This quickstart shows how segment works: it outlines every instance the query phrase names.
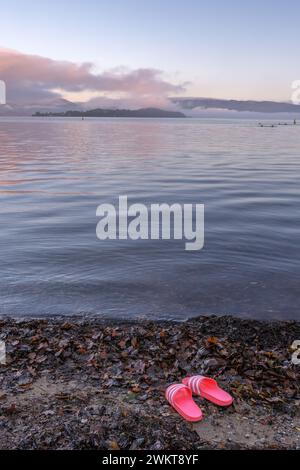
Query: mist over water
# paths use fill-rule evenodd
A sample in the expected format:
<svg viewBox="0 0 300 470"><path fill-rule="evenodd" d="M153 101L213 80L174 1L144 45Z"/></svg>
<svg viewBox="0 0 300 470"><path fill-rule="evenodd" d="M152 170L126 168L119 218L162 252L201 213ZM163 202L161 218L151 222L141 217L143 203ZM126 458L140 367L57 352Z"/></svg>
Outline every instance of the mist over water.
<svg viewBox="0 0 300 470"><path fill-rule="evenodd" d="M91 313L117 318L183 319L200 314L231 314L262 319L299 319L300 293L300 126L259 128L256 121L181 119L87 119L83 121L74 119L0 118L0 314L25 316ZM186 252L182 240L99 241L96 237L96 206L105 202L117 204L119 195L127 195L130 203L192 203L205 204L205 247L200 252Z"/></svg>

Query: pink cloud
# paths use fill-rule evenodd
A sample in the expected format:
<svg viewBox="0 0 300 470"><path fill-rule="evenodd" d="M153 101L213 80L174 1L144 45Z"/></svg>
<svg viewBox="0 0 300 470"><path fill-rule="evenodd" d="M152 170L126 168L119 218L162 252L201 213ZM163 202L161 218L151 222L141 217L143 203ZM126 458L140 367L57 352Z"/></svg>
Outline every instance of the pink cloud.
<svg viewBox="0 0 300 470"><path fill-rule="evenodd" d="M153 99L162 100L170 94L183 93L184 85L175 85L163 79L161 71L150 68L132 70L116 69L97 74L92 72L94 65L88 62L80 64L67 61L59 61L39 56L26 54L6 49L0 48L0 78L6 82L7 88L8 101L20 103L47 103L49 100L62 97L56 90L60 89L66 92L79 92L86 91L104 93L108 96L115 93L122 93L125 97L149 102Z"/></svg>

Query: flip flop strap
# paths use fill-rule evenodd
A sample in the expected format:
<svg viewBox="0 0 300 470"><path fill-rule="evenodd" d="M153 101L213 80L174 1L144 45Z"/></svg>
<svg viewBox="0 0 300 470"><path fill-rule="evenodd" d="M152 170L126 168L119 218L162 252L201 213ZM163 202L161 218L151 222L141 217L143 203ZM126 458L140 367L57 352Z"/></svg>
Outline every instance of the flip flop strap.
<svg viewBox="0 0 300 470"><path fill-rule="evenodd" d="M198 394L201 395L200 386L201 383L204 378L205 377L198 375L200 376L196 376L190 377L188 384L189 388L191 389L194 394Z"/></svg>
<svg viewBox="0 0 300 470"><path fill-rule="evenodd" d="M166 396L167 394L167 399L173 406L174 402L174 399L177 392L182 389L186 389L187 387L184 385L179 384L175 384L171 386L167 389Z"/></svg>

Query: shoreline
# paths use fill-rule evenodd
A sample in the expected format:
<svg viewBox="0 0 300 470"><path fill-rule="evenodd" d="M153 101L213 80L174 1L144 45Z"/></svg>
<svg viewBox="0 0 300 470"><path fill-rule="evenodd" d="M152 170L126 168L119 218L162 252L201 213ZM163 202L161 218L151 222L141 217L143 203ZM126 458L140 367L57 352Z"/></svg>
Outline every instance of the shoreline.
<svg viewBox="0 0 300 470"><path fill-rule="evenodd" d="M16 313L0 313L0 322L13 320L17 323L23 322L38 321L59 322L70 321L75 323L82 322L92 322L97 325L132 325L144 323L167 325L177 324L179 325L196 321L219 319L223 320L228 319L232 321L255 323L266 325L281 324L300 323L300 317L299 320L292 317L282 318L278 317L271 319L267 317L263 319L257 318L250 313L233 314L221 313L203 313L196 315L186 316L182 319L178 318L166 318L160 319L156 317L148 317L147 314L129 318L126 316L113 316L110 314L90 312L78 313L74 314L48 313L40 315L38 314L25 314L21 315Z"/></svg>
<svg viewBox="0 0 300 470"><path fill-rule="evenodd" d="M0 449L145 449L149 450L172 449L220 449L243 448L293 449L300 448L300 397L299 366L293 365L291 359L293 341L300 340L300 321L261 321L228 316L203 316L182 322L172 321L118 320L81 316L15 319L0 316L0 339L6 341L7 365L0 365ZM234 396L234 405L225 410L203 401L196 400L203 410L204 420L196 424L187 423L169 406L164 397L164 391L169 384L180 381L185 375L202 374L216 378L221 385Z"/></svg>

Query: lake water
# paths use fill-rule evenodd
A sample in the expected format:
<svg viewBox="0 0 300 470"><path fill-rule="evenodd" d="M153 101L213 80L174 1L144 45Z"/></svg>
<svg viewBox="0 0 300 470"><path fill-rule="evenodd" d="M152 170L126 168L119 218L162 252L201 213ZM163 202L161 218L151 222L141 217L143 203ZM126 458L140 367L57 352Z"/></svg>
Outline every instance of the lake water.
<svg viewBox="0 0 300 470"><path fill-rule="evenodd" d="M0 118L0 314L22 315L96 314L117 318L144 317L158 319L182 319L201 314L231 314L263 319L278 318L300 318L300 126L259 128L256 121L182 119L174 120L148 119L101 119L89 120L21 118ZM183 241L99 241L96 237L96 207L103 202L117 203L118 195L128 195L129 202L154 203L205 203L205 248L198 252L185 251Z"/></svg>

